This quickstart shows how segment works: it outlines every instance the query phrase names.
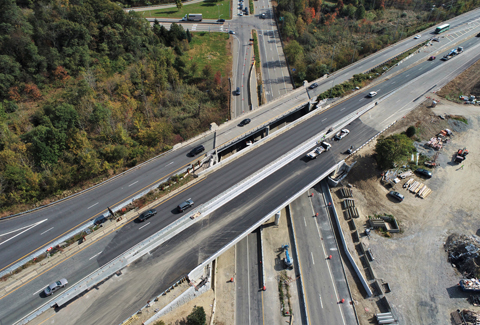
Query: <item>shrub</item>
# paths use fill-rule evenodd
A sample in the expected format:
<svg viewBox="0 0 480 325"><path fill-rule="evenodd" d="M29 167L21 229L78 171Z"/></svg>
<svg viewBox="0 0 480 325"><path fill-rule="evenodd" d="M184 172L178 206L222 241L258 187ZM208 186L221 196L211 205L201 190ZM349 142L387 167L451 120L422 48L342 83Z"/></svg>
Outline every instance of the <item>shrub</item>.
<svg viewBox="0 0 480 325"><path fill-rule="evenodd" d="M413 126L411 126L407 128L406 133L407 136L410 137L414 136L416 133L416 128Z"/></svg>

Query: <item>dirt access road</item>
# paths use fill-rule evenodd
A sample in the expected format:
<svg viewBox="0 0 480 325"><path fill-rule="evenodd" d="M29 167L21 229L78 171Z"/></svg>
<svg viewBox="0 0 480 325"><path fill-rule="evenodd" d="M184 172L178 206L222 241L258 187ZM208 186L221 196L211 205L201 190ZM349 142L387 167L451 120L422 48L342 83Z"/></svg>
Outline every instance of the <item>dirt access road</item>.
<svg viewBox="0 0 480 325"><path fill-rule="evenodd" d="M385 135L402 132L410 125L416 125L423 140L435 135L442 129L447 127L454 131L455 135L450 143L440 151L439 161L442 165L436 168L431 179L421 181L434 191L427 199L417 198L402 188L403 181L394 188L406 196L402 203L394 202L386 196L389 190L380 183L381 171L377 169L375 161L372 157L375 141L346 162L358 162L345 180L353 185L355 203L359 210L361 217L354 220L360 232L364 230L368 215L388 213L394 215L400 223L403 232L390 238L383 237L380 233L372 233L369 240L366 236L361 239L366 247L371 249L375 259L373 265L377 278L389 283L393 291L385 295L395 310L401 324L451 324L449 313L458 308L468 308L467 295L460 291L456 285L461 276L448 262L443 246L448 235L455 232L469 235L477 233L480 203L478 199L480 167L480 145L478 141L480 137L480 110L479 106L453 104L440 98L440 103L433 109L422 106L414 110L390 129ZM359 300L358 311L361 324L372 324L374 313L378 311L373 300ZM462 169L450 161L456 149L466 147L471 151ZM468 126L453 120L442 120L436 116L446 114L464 115L468 120ZM416 181L421 179L415 175Z"/></svg>

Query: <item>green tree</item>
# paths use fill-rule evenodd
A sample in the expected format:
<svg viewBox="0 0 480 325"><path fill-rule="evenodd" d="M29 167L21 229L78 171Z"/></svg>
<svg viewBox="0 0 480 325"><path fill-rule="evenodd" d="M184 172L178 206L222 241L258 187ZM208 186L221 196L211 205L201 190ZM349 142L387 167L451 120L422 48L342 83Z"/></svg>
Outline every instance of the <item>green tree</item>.
<svg viewBox="0 0 480 325"><path fill-rule="evenodd" d="M199 306L196 306L193 310L191 314L187 316L187 325L205 325L206 321L206 314L203 307Z"/></svg>
<svg viewBox="0 0 480 325"><path fill-rule="evenodd" d="M182 1L180 0L175 0L176 6L177 6L177 10L180 11L182 9L183 5Z"/></svg>
<svg viewBox="0 0 480 325"><path fill-rule="evenodd" d="M416 128L413 126L411 126L407 128L406 133L407 136L410 137L414 136L416 133Z"/></svg>
<svg viewBox="0 0 480 325"><path fill-rule="evenodd" d="M365 18L366 10L365 12L365 7L362 5L360 5L356 11L355 13L356 19L361 20Z"/></svg>
<svg viewBox="0 0 480 325"><path fill-rule="evenodd" d="M190 43L192 39L192 36L189 30L187 28L186 33L187 41Z"/></svg>
<svg viewBox="0 0 480 325"><path fill-rule="evenodd" d="M299 61L303 60L304 54L303 49L299 43L295 40L294 40L290 42L285 46L285 54L289 63L294 64L298 59Z"/></svg>
<svg viewBox="0 0 480 325"><path fill-rule="evenodd" d="M400 162L408 157L407 156L416 150L412 140L404 134L396 134L386 137L380 137L377 141L375 149L377 156L376 155L377 162L382 169L392 168L396 162Z"/></svg>

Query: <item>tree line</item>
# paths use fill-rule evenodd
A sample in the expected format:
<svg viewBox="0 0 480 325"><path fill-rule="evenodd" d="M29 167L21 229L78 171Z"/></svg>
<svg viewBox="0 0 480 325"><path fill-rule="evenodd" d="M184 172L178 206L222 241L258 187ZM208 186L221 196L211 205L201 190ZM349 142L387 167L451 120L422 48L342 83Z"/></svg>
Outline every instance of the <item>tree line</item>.
<svg viewBox="0 0 480 325"><path fill-rule="evenodd" d="M278 4L275 8L277 20L282 39L285 45L285 54L292 71L294 82L300 86L305 79L311 81L345 66L361 58L369 55L401 39L419 32L424 29L479 6L480 0L463 0L452 2L417 0L339 0L335 2L316 0L278 0Z"/></svg>
<svg viewBox="0 0 480 325"><path fill-rule="evenodd" d="M8 210L14 205L35 203L53 195L60 195L63 191L121 171L170 148L175 144L206 130L211 122L219 123L228 117L228 80L222 76L223 71L214 71L210 65L201 68L186 55L193 35L175 23L168 30L156 22L153 26L134 12L125 13L118 5L109 1L81 0L51 0L29 1L0 0L0 169L0 210Z"/></svg>

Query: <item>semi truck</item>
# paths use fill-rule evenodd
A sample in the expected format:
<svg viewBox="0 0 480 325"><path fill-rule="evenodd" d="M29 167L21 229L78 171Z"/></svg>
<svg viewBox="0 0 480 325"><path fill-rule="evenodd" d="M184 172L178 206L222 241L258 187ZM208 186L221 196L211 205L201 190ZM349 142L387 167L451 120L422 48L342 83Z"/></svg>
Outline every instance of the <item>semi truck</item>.
<svg viewBox="0 0 480 325"><path fill-rule="evenodd" d="M458 47L457 49L453 49L446 55L442 58L443 61L447 61L457 55L461 54L463 51L463 47Z"/></svg>
<svg viewBox="0 0 480 325"><path fill-rule="evenodd" d="M319 155L324 152L329 150L331 147L331 145L329 143L325 142L321 142L321 145L310 152L309 153L308 152L306 156L311 159L314 159Z"/></svg>
<svg viewBox="0 0 480 325"><path fill-rule="evenodd" d="M182 21L202 21L202 14L186 14L182 19Z"/></svg>

